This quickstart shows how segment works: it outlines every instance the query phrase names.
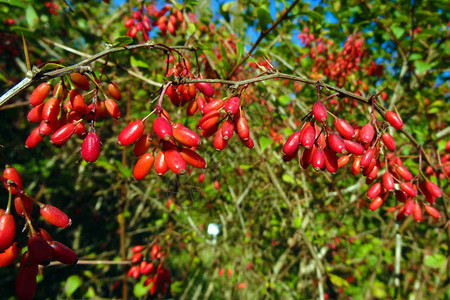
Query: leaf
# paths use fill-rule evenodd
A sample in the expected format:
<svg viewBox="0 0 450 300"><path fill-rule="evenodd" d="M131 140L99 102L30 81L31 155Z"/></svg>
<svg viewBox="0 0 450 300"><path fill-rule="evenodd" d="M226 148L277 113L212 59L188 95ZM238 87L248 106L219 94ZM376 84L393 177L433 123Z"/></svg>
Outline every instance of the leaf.
<svg viewBox="0 0 450 300"><path fill-rule="evenodd" d="M226 12L229 12L231 9L235 4L235 2L233 1L225 3L222 6L222 10Z"/></svg>
<svg viewBox="0 0 450 300"><path fill-rule="evenodd" d="M290 175L286 174L283 174L282 176L282 180L285 182L289 183L294 184L296 183L294 179L294 177L293 179Z"/></svg>
<svg viewBox="0 0 450 300"><path fill-rule="evenodd" d="M444 255L440 254L435 254L431 255L425 256L424 263L426 266L434 268L440 268L444 266L446 258Z"/></svg>
<svg viewBox="0 0 450 300"><path fill-rule="evenodd" d="M225 48L221 43L220 45L220 49L222 58L221 59L222 66L225 71L226 71L230 70L230 66L227 59L227 52Z"/></svg>
<svg viewBox="0 0 450 300"><path fill-rule="evenodd" d="M410 55L409 59L410 61L419 60L423 58L421 54L417 53L414 53Z"/></svg>
<svg viewBox="0 0 450 300"><path fill-rule="evenodd" d="M257 8L258 26L261 31L263 31L267 29L267 25L271 23L273 21L271 16L270 13L266 7L262 6Z"/></svg>
<svg viewBox="0 0 450 300"><path fill-rule="evenodd" d="M145 286L143 285L146 279L146 277L145 276L141 276L141 278L139 282L135 284L134 285L133 294L138 298L142 297L146 294L147 294L152 285Z"/></svg>
<svg viewBox="0 0 450 300"><path fill-rule="evenodd" d="M431 70L432 65L423 61L414 61L414 65L417 72L420 74L427 72L430 68Z"/></svg>
<svg viewBox="0 0 450 300"><path fill-rule="evenodd" d="M262 152L273 143L273 140L264 136L262 136L259 140L259 142L261 149Z"/></svg>
<svg viewBox="0 0 450 300"><path fill-rule="evenodd" d="M70 297L71 297L74 292L80 287L82 283L82 279L77 275L72 275L68 277L65 286L65 291L67 296Z"/></svg>
<svg viewBox="0 0 450 300"><path fill-rule="evenodd" d="M300 217L296 217L294 220L294 227L296 228L300 228L301 224L302 221Z"/></svg>
<svg viewBox="0 0 450 300"><path fill-rule="evenodd" d="M349 283L343 278L334 274L330 273L329 274L329 275L331 282L335 285L339 287L348 287L349 285Z"/></svg>
<svg viewBox="0 0 450 300"><path fill-rule="evenodd" d="M22 2L24 1L16 0L0 0L0 3L4 3L8 4L12 6L18 6L16 7L26 8L25 3Z"/></svg>
<svg viewBox="0 0 450 300"><path fill-rule="evenodd" d="M118 37L114 40L113 45L115 47L121 47L133 43L133 38L132 38L128 36L122 36Z"/></svg>
<svg viewBox="0 0 450 300"><path fill-rule="evenodd" d="M200 43L196 43L198 44L196 45L198 49L204 50L208 50L209 48L205 45Z"/></svg>
<svg viewBox="0 0 450 300"><path fill-rule="evenodd" d="M301 12L301 15L303 15L313 19L317 22L322 22L323 17L319 13L315 11L310 10L308 11Z"/></svg>
<svg viewBox="0 0 450 300"><path fill-rule="evenodd" d="M134 67L150 68L149 67L149 65L143 61L141 60L136 59L134 56L131 56L130 59L130 64Z"/></svg>
<svg viewBox="0 0 450 300"><path fill-rule="evenodd" d="M401 27L394 26L392 27L391 28L394 34L397 39L400 39L403 34L404 34L405 30L405 29Z"/></svg>
<svg viewBox="0 0 450 300"><path fill-rule="evenodd" d="M189 23L188 25L187 34L189 35L193 35L195 33L196 29L196 27L194 23Z"/></svg>
<svg viewBox="0 0 450 300"><path fill-rule="evenodd" d="M242 58L244 52L244 48L243 44L239 41L237 41L236 44L237 54L237 58L238 60Z"/></svg>
<svg viewBox="0 0 450 300"><path fill-rule="evenodd" d="M291 98L285 95L280 96L278 99L277 98L279 104L283 106L285 106L291 102L292 100Z"/></svg>
<svg viewBox="0 0 450 300"><path fill-rule="evenodd" d="M32 5L28 4L25 14L27 22L29 27L32 28L38 23L39 19L39 18L35 10Z"/></svg>

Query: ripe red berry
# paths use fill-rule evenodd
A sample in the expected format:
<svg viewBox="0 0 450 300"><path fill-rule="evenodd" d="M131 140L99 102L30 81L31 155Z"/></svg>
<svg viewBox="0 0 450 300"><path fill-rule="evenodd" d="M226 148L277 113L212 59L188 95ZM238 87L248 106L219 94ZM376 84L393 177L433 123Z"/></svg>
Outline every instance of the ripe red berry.
<svg viewBox="0 0 450 300"><path fill-rule="evenodd" d="M3 213L1 214L0 215L0 252L5 250L9 248L12 244L14 240L16 228L16 226L14 218L10 213Z"/></svg>
<svg viewBox="0 0 450 300"><path fill-rule="evenodd" d="M404 191L407 194L412 197L415 197L417 195L417 191L414 186L411 182L401 182L400 185L400 189Z"/></svg>
<svg viewBox="0 0 450 300"><path fill-rule="evenodd" d="M24 205L26 212L29 214L27 215L31 215L33 208L33 204L31 199L25 196L19 196L16 196L14 200L14 206L16 211L19 216L22 216L24 212L23 211L23 207ZM23 206L22 204L23 202Z"/></svg>
<svg viewBox="0 0 450 300"><path fill-rule="evenodd" d="M374 157L375 152L374 149L370 148L368 148L365 153L361 156L361 160L360 162L361 168L367 168L372 161Z"/></svg>
<svg viewBox="0 0 450 300"><path fill-rule="evenodd" d="M15 242L8 248L1 253L0 254L0 267L5 267L13 263L21 252L21 248L22 249L17 242Z"/></svg>
<svg viewBox="0 0 450 300"><path fill-rule="evenodd" d="M168 170L168 167L165 161L165 155L163 150L159 151L155 158L154 166L155 170L155 171L159 176L163 176Z"/></svg>
<svg viewBox="0 0 450 300"><path fill-rule="evenodd" d="M139 120L131 122L121 131L121 132L118 137L118 141L120 145L127 146L133 143L139 138L140 138L144 130L144 124Z"/></svg>
<svg viewBox="0 0 450 300"><path fill-rule="evenodd" d="M437 185L430 181L427 181L425 184L425 186L427 190L432 196L437 197L435 198L441 197L442 193L440 189Z"/></svg>
<svg viewBox="0 0 450 300"><path fill-rule="evenodd" d="M31 132L27 139L25 143L25 147L28 148L33 148L42 141L43 138L44 137L39 134L39 129L40 127L38 126Z"/></svg>
<svg viewBox="0 0 450 300"><path fill-rule="evenodd" d="M120 100L121 98L121 94L120 90L117 85L116 83L112 82L108 84L108 91L112 98L114 98L116 100Z"/></svg>
<svg viewBox="0 0 450 300"><path fill-rule="evenodd" d="M387 121L389 122L389 124L398 130L401 130L403 127L403 123L400 118L397 114L391 111L387 111L385 116Z"/></svg>
<svg viewBox="0 0 450 300"><path fill-rule="evenodd" d="M57 121L59 113L60 113L60 104L61 102L59 98L52 97L46 101L43 108L42 113L42 119L46 122L53 122Z"/></svg>
<svg viewBox="0 0 450 300"><path fill-rule="evenodd" d="M395 142L393 138L390 134L386 132L382 135L382 139L385 146L391 151L395 151L396 147L396 146Z"/></svg>
<svg viewBox="0 0 450 300"><path fill-rule="evenodd" d="M375 197L369 205L369 209L372 211L374 211L378 209L383 203L383 199L379 196L377 197Z"/></svg>
<svg viewBox="0 0 450 300"><path fill-rule="evenodd" d="M195 147L201 144L200 136L196 133L188 128L180 124L175 123L173 127L173 136L175 140L185 146L190 147Z"/></svg>
<svg viewBox="0 0 450 300"><path fill-rule="evenodd" d="M368 123L369 124L365 124L361 129L359 137L362 144L366 144L370 145L370 144L372 141L375 133L374 129L372 125Z"/></svg>
<svg viewBox="0 0 450 300"><path fill-rule="evenodd" d="M43 206L40 209L40 213L46 222L58 227L63 228L70 226L72 221L71 220L64 212L54 206L48 204Z"/></svg>
<svg viewBox="0 0 450 300"><path fill-rule="evenodd" d="M336 153L333 149L327 148L324 150L325 160L325 166L326 170L332 174L334 174L337 172L338 168L338 161Z"/></svg>
<svg viewBox="0 0 450 300"><path fill-rule="evenodd" d="M28 122L29 121L35 123L43 121L42 120L42 113L44 105L44 103L42 103L31 109L27 115Z"/></svg>
<svg viewBox="0 0 450 300"><path fill-rule="evenodd" d="M78 88L85 91L88 91L89 89L90 84L87 78L83 75L79 73L71 73L70 76L70 78L73 84Z"/></svg>
<svg viewBox="0 0 450 300"><path fill-rule="evenodd" d="M38 271L38 267L36 263L31 263L25 266L21 266L19 271L16 277L15 287L16 295L17 299L22 300L30 300L34 297L36 289L36 278Z"/></svg>
<svg viewBox="0 0 450 300"><path fill-rule="evenodd" d="M161 249L161 246L159 244L155 244L155 246L154 244L151 250L151 257L153 260L157 259L159 253Z"/></svg>
<svg viewBox="0 0 450 300"><path fill-rule="evenodd" d="M224 101L221 99L215 99L204 106L201 110L202 114L206 115L207 114L212 111L217 111L224 106Z"/></svg>
<svg viewBox="0 0 450 300"><path fill-rule="evenodd" d="M150 140L150 138L149 134L143 134L136 142L134 146L133 151L134 155L138 157L144 154L145 154L152 144L152 140Z"/></svg>
<svg viewBox="0 0 450 300"><path fill-rule="evenodd" d="M28 249L29 255L31 260L37 264L44 265L44 266L49 264L52 258L52 249L46 240L40 236L36 234L35 234L30 237L30 238L28 242Z"/></svg>
<svg viewBox="0 0 450 300"><path fill-rule="evenodd" d="M364 153L364 147L360 144L352 140L345 139L343 140L347 151L355 155L363 155Z"/></svg>
<svg viewBox="0 0 450 300"><path fill-rule="evenodd" d="M75 127L76 125L72 123L68 123L56 131L55 131L51 137L51 140L53 144L58 145L56 146L62 145L72 136L75 131Z"/></svg>
<svg viewBox="0 0 450 300"><path fill-rule="evenodd" d="M46 99L50 92L52 88L51 87L48 83L44 82L45 83L41 83L38 87L37 86L31 95L29 101L32 106L37 106L44 102L45 98Z"/></svg>
<svg viewBox="0 0 450 300"><path fill-rule="evenodd" d="M421 222L422 220L422 213L421 208L419 203L415 203L413 214L414 218L417 222Z"/></svg>
<svg viewBox="0 0 450 300"><path fill-rule="evenodd" d="M394 190L394 180L391 174L387 171L383 174L382 180L383 184L383 185L386 191Z"/></svg>
<svg viewBox="0 0 450 300"><path fill-rule="evenodd" d="M406 217L407 216L411 215L414 211L415 206L415 202L412 200L410 200L406 202L404 206L403 213Z"/></svg>
<svg viewBox="0 0 450 300"><path fill-rule="evenodd" d="M429 205L425 205L425 210L428 214L434 218L438 219L440 218L440 214L438 210L433 207Z"/></svg>
<svg viewBox="0 0 450 300"><path fill-rule="evenodd" d="M117 104L113 99L107 98L105 101L105 106L107 111L110 116L116 119L119 119L121 115L119 108Z"/></svg>
<svg viewBox="0 0 450 300"><path fill-rule="evenodd" d="M237 133L242 140L246 140L249 139L250 135L249 134L249 128L247 120L245 117L241 115L238 120L236 124Z"/></svg>
<svg viewBox="0 0 450 300"><path fill-rule="evenodd" d="M332 132L328 134L328 143L331 149L338 153L347 153L345 144L343 140L338 134Z"/></svg>
<svg viewBox="0 0 450 300"><path fill-rule="evenodd" d="M57 241L52 241L49 243L51 248L53 258L58 261L64 264L71 265L76 264L78 260L76 253L70 248L61 243Z"/></svg>
<svg viewBox="0 0 450 300"><path fill-rule="evenodd" d="M200 119L197 127L198 127L203 130L207 130L214 127L217 123L218 122L220 117L220 113L217 111L212 111L206 114Z"/></svg>
<svg viewBox="0 0 450 300"><path fill-rule="evenodd" d="M318 146L314 152L312 159L312 165L315 170L318 171L322 170L324 167L325 161L325 157L323 149L319 147Z"/></svg>
<svg viewBox="0 0 450 300"><path fill-rule="evenodd" d="M413 176L406 167L399 165L397 165L395 169L396 169L397 174L401 177L406 181L411 181L413 178Z"/></svg>
<svg viewBox="0 0 450 300"><path fill-rule="evenodd" d="M354 138L356 135L354 128L344 120L339 118L336 118L334 121L334 125L336 129L342 137L349 140Z"/></svg>
<svg viewBox="0 0 450 300"><path fill-rule="evenodd" d="M167 165L169 169L173 171L175 174L179 174L182 175L186 173L187 169L186 162L178 151L178 150L174 149L170 149L165 152L164 158Z"/></svg>
<svg viewBox="0 0 450 300"><path fill-rule="evenodd" d="M196 88L202 93L206 96L209 97L213 97L214 95L214 90L210 84L206 82L198 82L196 83L195 84Z"/></svg>
<svg viewBox="0 0 450 300"><path fill-rule="evenodd" d="M17 188L21 189L23 188L22 179L20 174L17 170L17 169L9 165L6 165L4 170L3 173L3 177L8 180L12 181L17 187ZM18 191L11 185L10 187L12 195L13 194L17 194ZM3 183L8 190L8 186L6 182Z"/></svg>
<svg viewBox="0 0 450 300"><path fill-rule="evenodd" d="M153 123L153 129L156 134L162 139L167 141L170 140L173 136L173 130L168 120L162 117L157 117Z"/></svg>
<svg viewBox="0 0 450 300"><path fill-rule="evenodd" d="M187 148L185 148L180 151L180 154L185 161L190 165L195 168L197 168L201 169L206 168L206 161L199 154L192 150Z"/></svg>
<svg viewBox="0 0 450 300"><path fill-rule="evenodd" d="M305 149L309 149L312 148L313 145L315 140L316 135L314 126L312 126L310 122L306 124L305 125L301 132L301 143Z"/></svg>
<svg viewBox="0 0 450 300"><path fill-rule="evenodd" d="M323 123L327 121L327 110L324 105L320 102L316 102L313 107L313 109L312 111L315 118L318 122Z"/></svg>
<svg viewBox="0 0 450 300"><path fill-rule="evenodd" d="M239 112L240 104L241 106L241 101L239 97L234 96L232 97L231 97L226 101L224 105L224 109L226 113L233 116L237 114Z"/></svg>
<svg viewBox="0 0 450 300"><path fill-rule="evenodd" d="M379 182L374 184L368 189L367 193L367 197L370 199L372 199L380 195L382 189L381 182L380 184Z"/></svg>
<svg viewBox="0 0 450 300"><path fill-rule="evenodd" d="M153 165L155 158L153 154L151 153L145 153L137 162L133 170L133 175L136 180L140 180L146 177L146 176L150 171L153 166Z"/></svg>
<svg viewBox="0 0 450 300"><path fill-rule="evenodd" d="M221 129L222 134L222 138L225 140L229 140L232 138L234 131L234 124L232 120L226 120L222 125L222 131Z"/></svg>
<svg viewBox="0 0 450 300"><path fill-rule="evenodd" d="M283 147L283 151L284 155L288 156L292 156L292 155L297 153L299 148L300 140L300 131L292 133L285 143Z"/></svg>
<svg viewBox="0 0 450 300"><path fill-rule="evenodd" d="M250 149L253 149L254 147L254 142L252 138L250 137L246 140L241 139L241 141L244 145L245 146Z"/></svg>
<svg viewBox="0 0 450 300"><path fill-rule="evenodd" d="M101 142L97 134L96 133L91 131L87 135L84 140L82 144L81 151L82 158L87 162L95 162L98 158L100 154L101 146Z"/></svg>

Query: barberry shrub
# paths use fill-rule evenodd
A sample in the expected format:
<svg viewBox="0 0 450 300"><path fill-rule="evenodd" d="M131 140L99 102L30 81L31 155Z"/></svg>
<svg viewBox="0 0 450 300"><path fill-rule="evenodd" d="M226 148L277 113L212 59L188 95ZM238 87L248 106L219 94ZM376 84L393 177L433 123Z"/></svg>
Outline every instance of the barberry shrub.
<svg viewBox="0 0 450 300"><path fill-rule="evenodd" d="M419 294L426 298L448 297L448 244L450 152L445 54L448 30L444 3L405 3L378 1L354 5L339 0L316 6L308 2L231 2L209 6L193 1L162 3L155 1L130 1L118 7L108 1L23 3L10 0L0 13L0 55L2 95L0 101L2 184L0 203L0 295L19 299L64 298L194 298L201 294L210 299L309 298L369 297L387 299Z"/></svg>

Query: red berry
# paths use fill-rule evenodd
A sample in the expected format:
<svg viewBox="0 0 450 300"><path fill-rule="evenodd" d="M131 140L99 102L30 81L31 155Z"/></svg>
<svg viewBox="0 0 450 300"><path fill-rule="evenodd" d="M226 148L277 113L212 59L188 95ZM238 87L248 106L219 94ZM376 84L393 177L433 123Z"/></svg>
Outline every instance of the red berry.
<svg viewBox="0 0 450 300"><path fill-rule="evenodd" d="M27 115L27 117L28 121L36 123L42 121L42 113L44 105L44 103L42 103L31 109Z"/></svg>
<svg viewBox="0 0 450 300"><path fill-rule="evenodd" d="M389 124L398 130L401 130L403 127L403 123L400 118L397 114L391 111L387 111L385 116L387 121L389 122Z"/></svg>
<svg viewBox="0 0 450 300"><path fill-rule="evenodd" d="M287 141L285 143L283 147L283 151L284 155L289 156L290 156L297 153L299 148L300 140L300 132L293 132L295 133L291 134Z"/></svg>
<svg viewBox="0 0 450 300"><path fill-rule="evenodd" d="M155 170L155 171L159 176L163 176L168 170L168 167L165 161L165 156L164 151L160 150L155 158L154 166Z"/></svg>
<svg viewBox="0 0 450 300"><path fill-rule="evenodd" d="M386 191L394 190L394 180L391 174L387 171L383 174L382 180L383 184L383 185Z"/></svg>
<svg viewBox="0 0 450 300"><path fill-rule="evenodd" d="M224 106L224 101L221 99L215 99L204 106L201 110L202 114L206 115L208 113L212 111L217 111Z"/></svg>
<svg viewBox="0 0 450 300"><path fill-rule="evenodd" d="M375 197L369 205L369 209L372 211L374 211L378 209L382 204L383 203L383 199L382 198L378 196L379 197Z"/></svg>
<svg viewBox="0 0 450 300"><path fill-rule="evenodd" d="M0 214L0 252L5 250L9 248L13 243L15 235L16 227L15 221L13 216L9 213L2 213L4 214Z"/></svg>
<svg viewBox="0 0 450 300"><path fill-rule="evenodd" d="M234 131L234 124L232 120L226 120L222 125L222 131L221 129L222 134L222 138L225 140L229 140L232 138Z"/></svg>
<svg viewBox="0 0 450 300"><path fill-rule="evenodd" d="M52 97L46 101L43 108L42 113L42 119L46 122L53 122L57 121L59 113L60 113L60 103L61 103L59 98Z"/></svg>
<svg viewBox="0 0 450 300"><path fill-rule="evenodd" d="M372 161L374 157L375 152L374 149L370 148L369 147L363 155L362 155L360 163L362 169L363 168L367 168Z"/></svg>
<svg viewBox="0 0 450 300"><path fill-rule="evenodd" d="M112 98L114 98L116 100L120 100L121 98L121 94L120 90L117 85L116 83L112 82L108 84L108 91Z"/></svg>
<svg viewBox="0 0 450 300"><path fill-rule="evenodd" d="M38 271L38 266L34 263L30 263L29 265L21 267L18 274L17 273L15 285L16 296L18 300L31 300L34 296L36 289L36 278Z"/></svg>
<svg viewBox="0 0 450 300"><path fill-rule="evenodd" d="M117 104L113 99L107 98L105 101L105 105L106 109L110 116L116 119L119 119L121 115L119 108Z"/></svg>
<svg viewBox="0 0 450 300"><path fill-rule="evenodd" d="M196 83L195 84L196 88L202 93L206 96L209 97L213 97L214 95L214 90L210 84L206 82L198 82Z"/></svg>
<svg viewBox="0 0 450 300"><path fill-rule="evenodd" d="M324 150L325 160L325 167L329 173L334 174L337 172L338 168L338 161L336 153L333 149L328 148Z"/></svg>
<svg viewBox="0 0 450 300"><path fill-rule="evenodd" d="M55 131L51 137L51 140L53 144L58 145L56 146L62 145L72 136L75 131L75 127L76 125L72 123L68 123L56 131Z"/></svg>
<svg viewBox="0 0 450 300"><path fill-rule="evenodd" d="M71 220L64 212L54 206L50 205L45 205L40 208L40 213L46 222L58 227L63 228L70 226L72 221Z"/></svg>
<svg viewBox="0 0 450 300"><path fill-rule="evenodd" d="M354 128L344 120L339 118L336 118L334 121L334 125L339 134L346 139L353 139L356 135Z"/></svg>
<svg viewBox="0 0 450 300"><path fill-rule="evenodd" d="M359 137L362 144L369 144L372 142L375 132L373 126L370 124L365 124L361 129Z"/></svg>
<svg viewBox="0 0 450 300"><path fill-rule="evenodd" d="M242 140L248 140L250 136L249 133L249 128L247 120L244 116L241 115L238 120L236 124L237 133Z"/></svg>
<svg viewBox="0 0 450 300"><path fill-rule="evenodd" d="M323 149L319 147L318 146L314 152L312 159L312 165L315 170L318 171L322 170L324 167L325 161L325 157Z"/></svg>
<svg viewBox="0 0 450 300"><path fill-rule="evenodd" d="M82 90L87 91L89 90L90 84L87 78L83 75L79 73L71 73L70 76L70 78L73 84L78 88Z"/></svg>
<svg viewBox="0 0 450 300"><path fill-rule="evenodd" d="M57 241L52 241L48 244L50 244L52 252L52 255L54 259L64 264L71 265L76 264L78 260L76 253L70 248L61 243Z"/></svg>
<svg viewBox="0 0 450 300"><path fill-rule="evenodd" d="M399 165L396 166L396 171L398 175L404 179L406 181L411 181L413 178L413 176L406 167Z"/></svg>
<svg viewBox="0 0 450 300"><path fill-rule="evenodd" d="M232 97L231 97L226 101L224 105L224 109L226 113L233 116L237 114L239 112L240 104L241 106L241 101L239 97L234 96Z"/></svg>
<svg viewBox="0 0 450 300"><path fill-rule="evenodd" d="M441 197L442 193L440 189L437 185L430 181L427 181L425 184L425 186L427 190L432 196L437 197L435 198Z"/></svg>
<svg viewBox="0 0 450 300"><path fill-rule="evenodd" d="M309 149L312 148L313 145L315 140L316 135L314 126L312 126L310 122L306 124L305 125L301 132L301 143L305 149Z"/></svg>
<svg viewBox="0 0 450 300"><path fill-rule="evenodd" d="M343 140L347 151L355 155L363 155L364 153L364 147L360 144L352 140L345 139Z"/></svg>
<svg viewBox="0 0 450 300"><path fill-rule="evenodd" d="M25 143L25 147L28 148L33 148L42 141L43 138L44 137L39 134L39 128L41 127L36 127L30 134L27 139Z"/></svg>
<svg viewBox="0 0 450 300"><path fill-rule="evenodd" d="M376 183L372 185L367 192L367 197L370 199L372 199L376 197L381 193L381 189L382 189L381 183Z"/></svg>
<svg viewBox="0 0 450 300"><path fill-rule="evenodd" d="M200 136L196 133L188 128L180 124L174 124L173 135L174 139L183 145L189 147L195 147L201 144Z"/></svg>
<svg viewBox="0 0 450 300"><path fill-rule="evenodd" d="M87 162L95 162L98 158L100 154L101 146L101 142L97 134L96 133L91 131L87 135L84 140L82 144L81 151L82 158Z"/></svg>
<svg viewBox="0 0 450 300"><path fill-rule="evenodd" d="M167 141L170 140L173 136L173 130L168 120L162 117L157 117L153 123L153 129L156 134L162 139Z"/></svg>
<svg viewBox="0 0 450 300"><path fill-rule="evenodd" d="M31 199L25 196L19 196L16 196L14 200L14 206L16 211L19 216L22 216L24 212L23 211L23 207L24 205L26 212L29 214L27 215L31 215L33 208L33 203ZM23 202L23 206L22 204Z"/></svg>
<svg viewBox="0 0 450 300"><path fill-rule="evenodd" d="M28 242L28 249L29 255L31 260L36 263L44 266L49 264L52 258L52 249L46 240L40 236L36 234L31 236Z"/></svg>
<svg viewBox="0 0 450 300"><path fill-rule="evenodd" d="M3 172L3 176L4 178L13 182L17 188L21 189L23 188L22 179L20 174L17 170L17 169L9 165L6 165L4 170ZM12 184L10 187L11 191L12 194L16 194L19 192L14 188ZM8 186L6 182L3 183L8 190Z"/></svg>
<svg viewBox="0 0 450 300"><path fill-rule="evenodd" d="M182 175L186 173L187 169L186 162L178 151L178 150L174 149L170 149L166 151L164 155L164 159L169 169L173 171L175 174L179 174Z"/></svg>
<svg viewBox="0 0 450 300"><path fill-rule="evenodd" d="M144 155L140 157L133 170L133 175L136 180L140 180L146 177L146 176L150 171L153 166L153 165L155 158L153 154L151 153L145 153Z"/></svg>
<svg viewBox="0 0 450 300"><path fill-rule="evenodd" d="M48 83L44 82L45 83L41 83L38 87L37 86L31 95L29 101L32 106L37 106L44 102L44 101L47 97L51 91L52 88L51 87Z"/></svg>
<svg viewBox="0 0 450 300"><path fill-rule="evenodd" d="M313 109L312 111L315 118L318 122L323 123L327 121L327 110L324 105L320 102L316 102L313 107Z"/></svg>
<svg viewBox="0 0 450 300"><path fill-rule="evenodd" d="M135 142L142 134L144 130L144 124L139 120L131 122L122 130L118 137L118 140L120 145L127 146Z"/></svg>
<svg viewBox="0 0 450 300"><path fill-rule="evenodd" d="M343 153L343 154L347 152L345 144L343 140L338 134L334 133L329 133L328 136L328 143L331 149L338 153Z"/></svg>
<svg viewBox="0 0 450 300"><path fill-rule="evenodd" d="M1 253L0 254L0 267L5 267L13 263L21 252L21 248L22 249L17 242L15 243L14 243L8 248Z"/></svg>
<svg viewBox="0 0 450 300"><path fill-rule="evenodd" d="M417 195L417 191L414 186L411 182L401 182L400 185L401 190L403 190L407 194L412 197L415 197Z"/></svg>
<svg viewBox="0 0 450 300"><path fill-rule="evenodd" d="M394 140L392 136L388 133L384 133L382 136L382 139L385 146L391 151L395 151L396 147L395 141Z"/></svg>
<svg viewBox="0 0 450 300"><path fill-rule="evenodd" d="M425 210L428 214L434 218L438 219L440 218L440 214L438 210L437 210L433 207L429 205L425 205Z"/></svg>
<svg viewBox="0 0 450 300"><path fill-rule="evenodd" d="M186 148L185 148L180 151L180 154L185 161L187 163L192 166L192 167L201 169L206 168L206 162L203 158L203 157L198 154L194 151L190 149Z"/></svg>

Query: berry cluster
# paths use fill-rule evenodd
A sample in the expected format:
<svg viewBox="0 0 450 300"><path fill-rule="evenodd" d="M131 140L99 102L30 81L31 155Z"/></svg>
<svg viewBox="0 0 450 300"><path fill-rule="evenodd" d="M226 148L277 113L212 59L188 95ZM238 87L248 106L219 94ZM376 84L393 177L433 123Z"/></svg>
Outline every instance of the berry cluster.
<svg viewBox="0 0 450 300"><path fill-rule="evenodd" d="M179 9L174 9L168 4L158 10L155 4L151 4L146 7L142 5L138 11L133 12L132 17L127 19L124 24L127 29L128 27L127 35L134 38L140 31L143 39L146 43L149 39L149 33L153 27L158 27L164 37L168 31L172 36L176 36L177 31L184 20L183 14ZM170 12L169 16L165 16L167 12Z"/></svg>
<svg viewBox="0 0 450 300"><path fill-rule="evenodd" d="M85 91L90 91L90 84L87 78L83 75L79 73L71 73L70 78L73 88L69 89L66 82L62 80L55 85L52 96L47 99L52 89L51 85L45 82L36 87L30 97L29 102L33 107L28 113L27 118L30 122L41 123L31 133L25 143L26 148L32 148L38 145L42 141L45 136L51 136L51 142L57 146L62 146L75 134L84 139L82 144L81 153L84 160L88 162L92 162L96 161L100 153L100 140L94 130L94 123L97 118L104 118L108 116L118 119L120 116L119 108L115 100L121 100L121 94L118 86L114 83L109 83L107 87L108 92L104 92L105 101L98 100L98 88L84 95L78 90ZM92 102L88 105L86 102L87 95L92 95ZM88 133L84 122L90 122L90 130Z"/></svg>
<svg viewBox="0 0 450 300"><path fill-rule="evenodd" d="M15 195L14 204L16 213L25 220L25 227L28 233L27 251L24 252L20 261L20 269L16 279L16 294L18 299L32 299L36 290L36 278L38 271L38 265L45 266L49 264L51 260L55 260L65 264L75 264L78 260L75 252L63 244L54 240L46 230L37 226L31 216L33 208L33 201L40 206L40 214L46 222L57 227L64 228L70 226L71 222L70 218L63 212L54 206L42 203L32 198L23 191L22 179L18 171L13 167L7 165L0 178L8 190L10 196L6 210L0 209L0 266L3 267L12 264L21 252L21 245L16 241L16 221L14 217L11 213L12 199L12 195Z"/></svg>
<svg viewBox="0 0 450 300"><path fill-rule="evenodd" d="M326 170L333 175L353 158L352 173L357 176L361 171L368 184L373 184L367 192L367 197L372 201L368 208L373 211L379 208L387 198L390 191L394 192L397 200L405 205L396 206L398 210L397 218L401 219L414 213L415 221L422 221L421 202L428 214L435 218L441 217L439 213L432 205L437 197L441 197L441 191L437 185L426 179L419 181L418 176L414 177L402 163L401 159L394 156L393 152L396 148L395 142L391 135L386 131L386 123L377 121L374 113L370 122L362 126L353 126L344 120L334 116L334 128L337 132L328 126L327 121L329 112L324 105L322 100L315 103L312 110L307 116L307 120L301 129L290 136L283 146L284 161L289 161L297 157L301 145L304 149L300 157L300 166L305 169L311 165L317 171ZM397 130L402 129L403 123L396 113L387 110L385 117L389 124ZM383 167L387 167L380 182L372 183L377 180L379 172ZM428 203L418 198L418 194L422 195ZM338 154L343 154L338 158Z"/></svg>
<svg viewBox="0 0 450 300"><path fill-rule="evenodd" d="M132 250L133 254L132 255L131 260L134 265L128 270L128 276L138 279L141 275L146 277L144 282L144 286L151 285L149 292L151 296L160 293L165 296L168 293L171 282L171 275L169 270L164 266L166 258L164 253L161 249L161 245L157 244L154 244L149 252L150 247L145 247L142 245L133 246ZM146 260L147 255L150 257L151 261Z"/></svg>

